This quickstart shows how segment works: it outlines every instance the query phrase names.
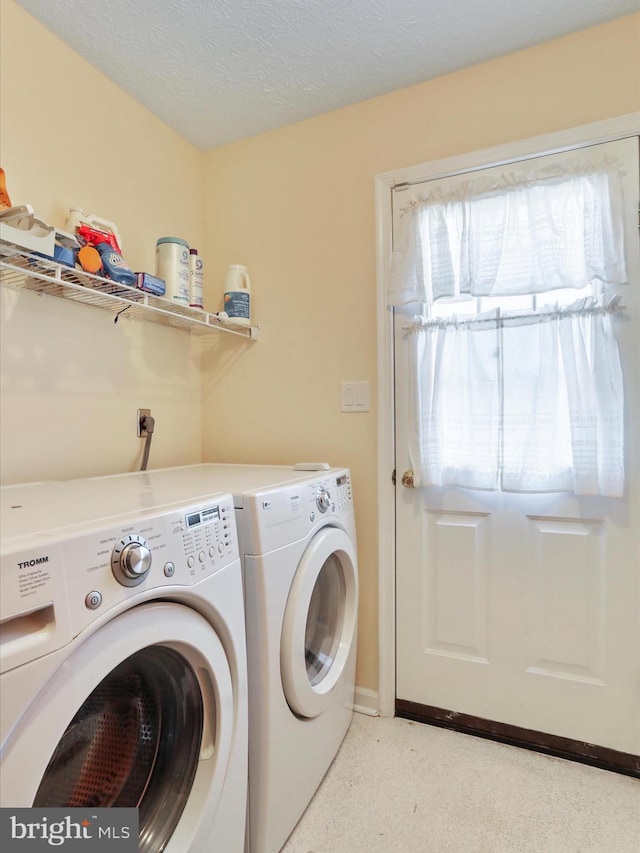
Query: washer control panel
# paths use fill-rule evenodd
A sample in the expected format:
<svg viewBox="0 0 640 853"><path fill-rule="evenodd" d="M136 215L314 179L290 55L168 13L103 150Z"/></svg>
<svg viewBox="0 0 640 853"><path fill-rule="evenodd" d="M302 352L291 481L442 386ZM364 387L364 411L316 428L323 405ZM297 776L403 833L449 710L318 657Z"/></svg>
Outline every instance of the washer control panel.
<svg viewBox="0 0 640 853"><path fill-rule="evenodd" d="M309 519L312 523L325 516L333 514L340 516L352 511L353 507L350 476L348 471L344 470L315 483L310 487L313 497L307 502L310 506Z"/></svg>
<svg viewBox="0 0 640 853"><path fill-rule="evenodd" d="M334 488L336 511L340 514L351 512L353 509L353 503L350 474L347 472L339 473L335 478L335 484Z"/></svg>
<svg viewBox="0 0 640 853"><path fill-rule="evenodd" d="M131 522L118 524L108 528L88 530L86 526L60 543L64 576L74 629L81 628L107 610L133 595L148 589L195 585L239 559L238 542L232 497L228 494L203 504L191 504L162 512L146 514Z"/></svg>
<svg viewBox="0 0 640 853"><path fill-rule="evenodd" d="M189 601L197 596L212 597L215 590L241 584L241 570L233 498L229 493L214 494L207 498L175 500L169 490L163 493L108 479L104 483L87 480L76 483L36 484L28 494L4 494L4 500L13 502L8 510L24 513L13 526L19 532L0 540L0 618L3 623L0 666L2 672L66 645L86 627L133 604L132 600L152 600L155 595ZM76 509L77 521L48 529L39 512L55 499L65 508L66 517L72 520Z"/></svg>
<svg viewBox="0 0 640 853"><path fill-rule="evenodd" d="M312 474L299 483L285 483L278 487L259 490L245 497L243 509L239 513L243 536L243 547L246 554L263 554L291 543L308 535L318 525L331 523L336 520L345 519L354 512L349 469L333 469L321 477Z"/></svg>

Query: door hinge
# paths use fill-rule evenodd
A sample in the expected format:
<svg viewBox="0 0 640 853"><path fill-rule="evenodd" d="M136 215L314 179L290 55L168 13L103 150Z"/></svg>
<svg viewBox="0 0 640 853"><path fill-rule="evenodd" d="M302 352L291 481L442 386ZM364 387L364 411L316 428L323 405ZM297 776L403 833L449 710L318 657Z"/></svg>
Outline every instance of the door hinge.
<svg viewBox="0 0 640 853"><path fill-rule="evenodd" d="M392 483L395 487L396 483L396 470L394 469L391 476Z"/></svg>

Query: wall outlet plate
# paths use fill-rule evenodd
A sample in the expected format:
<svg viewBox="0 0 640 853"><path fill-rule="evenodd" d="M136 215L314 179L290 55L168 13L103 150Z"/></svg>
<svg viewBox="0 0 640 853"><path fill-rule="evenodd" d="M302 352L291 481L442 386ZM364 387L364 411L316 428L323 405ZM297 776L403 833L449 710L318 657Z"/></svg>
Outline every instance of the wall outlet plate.
<svg viewBox="0 0 640 853"><path fill-rule="evenodd" d="M143 426L143 419L146 417L151 415L151 409L137 409L137 437L147 437L147 430Z"/></svg>

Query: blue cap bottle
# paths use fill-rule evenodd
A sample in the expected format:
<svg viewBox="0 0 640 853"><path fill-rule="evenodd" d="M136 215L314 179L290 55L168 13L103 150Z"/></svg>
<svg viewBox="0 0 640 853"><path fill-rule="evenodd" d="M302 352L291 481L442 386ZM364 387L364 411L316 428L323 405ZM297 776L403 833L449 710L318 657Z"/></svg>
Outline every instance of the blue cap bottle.
<svg viewBox="0 0 640 853"><path fill-rule="evenodd" d="M119 283L131 286L135 286L136 282L136 275L128 266L120 254L107 242L100 242L95 247L100 254L104 270L105 276Z"/></svg>

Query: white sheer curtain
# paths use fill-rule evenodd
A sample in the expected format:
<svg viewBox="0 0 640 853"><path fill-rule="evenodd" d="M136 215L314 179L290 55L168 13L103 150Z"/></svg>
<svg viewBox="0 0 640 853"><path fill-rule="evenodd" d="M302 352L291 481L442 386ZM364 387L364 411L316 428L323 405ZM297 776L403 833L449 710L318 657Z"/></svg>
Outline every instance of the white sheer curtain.
<svg viewBox="0 0 640 853"><path fill-rule="evenodd" d="M623 449L623 397L622 374L613 325L615 303L601 307L590 299L580 300L567 308L548 307L536 314L490 312L472 320L438 320L415 324L410 330L411 361L414 373L410 380L412 424L410 450L415 485L442 485L524 492L567 491L582 495L622 496L624 486Z"/></svg>
<svg viewBox="0 0 640 853"><path fill-rule="evenodd" d="M569 491L581 495L621 496L624 488L623 447L623 384L613 318L619 300L588 296L564 308L554 306L517 312L498 309L475 317L417 320L410 329L410 452L415 484L525 492ZM618 163L606 158L595 164L573 158L545 158L542 168L528 162L521 172L492 170L479 177L440 181L432 190L407 204L394 232L394 248L388 298L390 306L419 302L427 314L439 298L533 295L571 287L577 292L596 279L607 285L626 283L623 241L623 204Z"/></svg>
<svg viewBox="0 0 640 853"><path fill-rule="evenodd" d="M626 282L622 227L622 200L618 164L606 160L594 166L573 159L523 175L504 171L499 178L470 178L445 191L441 187L408 203L396 224L388 297L390 306L417 302L430 303L442 297L530 294L565 288L579 288L596 279L612 285Z"/></svg>
<svg viewBox="0 0 640 853"><path fill-rule="evenodd" d="M415 485L450 485L474 488L495 489L499 487L500 398L497 324L441 323L436 321L423 326L419 324L410 331L409 421L409 448Z"/></svg>
<svg viewBox="0 0 640 853"><path fill-rule="evenodd" d="M581 495L621 496L623 492L623 382L613 318L619 299L585 297L564 308L557 305L509 313L500 308L478 316L417 320L410 329L410 454L416 484L525 492L566 491ZM589 164L587 155L544 158L542 167L531 160L518 174L517 167L437 182L427 194L411 198L394 227L394 248L388 298L390 306L421 302L427 316L433 303L442 298L534 295L572 287L577 292L596 280L606 286L627 282L623 242L623 203L618 163L608 158Z"/></svg>

